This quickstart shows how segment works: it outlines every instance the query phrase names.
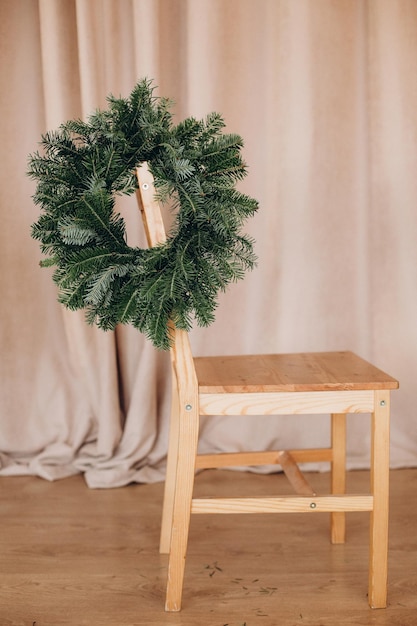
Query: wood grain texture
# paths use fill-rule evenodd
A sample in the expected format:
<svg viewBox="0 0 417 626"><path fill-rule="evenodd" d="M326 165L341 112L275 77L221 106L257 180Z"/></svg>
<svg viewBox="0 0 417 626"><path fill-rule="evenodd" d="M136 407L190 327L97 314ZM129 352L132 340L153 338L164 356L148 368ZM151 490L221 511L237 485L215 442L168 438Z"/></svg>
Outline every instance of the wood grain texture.
<svg viewBox="0 0 417 626"><path fill-rule="evenodd" d="M374 612L367 605L369 523L363 513L347 513L347 543L333 546L328 540L328 514L192 516L183 598L183 611L179 614L165 614L164 607L167 558L158 554L158 546L163 484L136 485L110 490L89 490L80 475L52 483L33 477L0 478L0 555L0 626L94 626L244 626L336 626L417 626L417 545L415 529L417 514L417 470L396 470L391 472L391 496L388 607ZM240 472L209 470L196 477L196 496L207 497L210 493L239 497L248 493L265 496L273 492L290 493L291 489L282 473L265 476ZM348 472L348 491L367 492L369 485L369 472ZM316 492L326 491L331 478L326 474L309 473L308 477Z"/></svg>
<svg viewBox="0 0 417 626"><path fill-rule="evenodd" d="M331 414L331 440L333 453L331 465L331 492L334 494L344 494L346 491L346 414ZM342 512L333 512L331 515L331 541L335 544L340 544L345 542L346 523L346 515Z"/></svg>
<svg viewBox="0 0 417 626"><path fill-rule="evenodd" d="M273 450L267 451L246 452L228 453L206 454L198 454L196 461L196 468L224 468L236 466L249 466L279 464L279 457L282 451ZM320 448L318 449L308 449L292 450L288 451L297 463L316 462L330 462L334 456L331 448Z"/></svg>
<svg viewBox="0 0 417 626"><path fill-rule="evenodd" d="M227 392L240 393L309 391L344 390L397 389L398 381L351 352L338 352L230 356L216 357L195 357L195 363L200 393L222 393Z"/></svg>
<svg viewBox="0 0 417 626"><path fill-rule="evenodd" d="M348 413L372 412L374 407L374 392L370 390L334 390L336 391L294 392L253 392L200 394L200 415L278 415L339 413L343 412Z"/></svg>
<svg viewBox="0 0 417 626"><path fill-rule="evenodd" d="M207 513L216 514L232 514L247 513L251 514L262 513L294 513L301 512L314 514L322 512L352 511L371 511L373 506L373 497L368 495L332 496L315 496L269 497L259 498L255 497L237 498L197 498L192 501L192 513L201 514Z"/></svg>
<svg viewBox="0 0 417 626"><path fill-rule="evenodd" d="M390 421L390 393L386 391L378 391L376 394L375 411L372 416L371 433L371 490L374 495L374 506L371 514L370 535L369 593L370 606L374 608L382 608L386 607L387 595L386 584L388 573L387 551L388 541L388 526L389 510L387 505L389 497L389 471Z"/></svg>
<svg viewBox="0 0 417 626"><path fill-rule="evenodd" d="M167 611L179 611L181 607L181 599L187 547L198 440L199 420L198 385L188 335L171 324L171 335L173 342L171 353L173 395L172 400L169 447L167 464L168 472L168 479L165 484L165 490L160 539L160 552L169 554L166 597L165 606ZM155 190L153 178L146 162L136 170L138 184L137 198L145 230L147 241L150 247L166 242L166 234L159 204L155 197Z"/></svg>
<svg viewBox="0 0 417 626"><path fill-rule="evenodd" d="M293 488L295 493L302 496L316 496L315 492L304 475L301 471L297 464L294 456L288 451L280 451L277 460Z"/></svg>
<svg viewBox="0 0 417 626"><path fill-rule="evenodd" d="M164 224L158 201L155 198L154 180L146 162L136 169L136 176L138 181L139 187L136 192L137 203L141 213L146 236L149 247L156 246L165 242L167 238Z"/></svg>

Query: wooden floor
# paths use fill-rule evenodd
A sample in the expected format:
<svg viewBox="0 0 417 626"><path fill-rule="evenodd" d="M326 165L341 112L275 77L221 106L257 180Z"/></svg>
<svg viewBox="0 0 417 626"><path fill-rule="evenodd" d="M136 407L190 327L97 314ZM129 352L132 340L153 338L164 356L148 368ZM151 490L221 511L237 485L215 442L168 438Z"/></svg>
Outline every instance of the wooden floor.
<svg viewBox="0 0 417 626"><path fill-rule="evenodd" d="M367 604L368 513L348 514L348 542L343 546L331 546L328 539L328 516L320 514L300 515L193 516L192 522L182 612L173 614L163 613L166 559L158 554L159 523L163 485L135 485L115 490L88 490L80 476L53 483L31 477L0 478L0 626L244 626L362 626L373 625L402 626L417 625L417 470L396 470L391 473L391 501L389 603L388 609L372 611ZM212 470L202 473L197 480L198 495L208 494L213 486L224 495L238 495L248 488L261 495L288 491L283 475L262 476L237 472ZM369 477L367 472L351 472L349 476L349 488L356 492L366 491ZM326 488L327 474L311 474L311 482L318 490Z"/></svg>

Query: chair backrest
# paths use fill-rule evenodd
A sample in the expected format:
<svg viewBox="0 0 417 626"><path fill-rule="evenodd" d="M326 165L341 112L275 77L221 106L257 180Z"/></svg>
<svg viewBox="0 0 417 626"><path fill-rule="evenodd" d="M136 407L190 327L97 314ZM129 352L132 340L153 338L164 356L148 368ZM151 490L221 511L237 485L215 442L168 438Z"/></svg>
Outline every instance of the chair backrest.
<svg viewBox="0 0 417 626"><path fill-rule="evenodd" d="M153 177L146 162L136 169L138 183L137 198L142 217L148 245L152 247L165 242L167 238L159 203L155 197L155 189ZM195 395L197 387L197 380L191 348L187 332L177 329L173 323L171 329L172 336L171 357L171 362L179 392L183 391L186 398Z"/></svg>

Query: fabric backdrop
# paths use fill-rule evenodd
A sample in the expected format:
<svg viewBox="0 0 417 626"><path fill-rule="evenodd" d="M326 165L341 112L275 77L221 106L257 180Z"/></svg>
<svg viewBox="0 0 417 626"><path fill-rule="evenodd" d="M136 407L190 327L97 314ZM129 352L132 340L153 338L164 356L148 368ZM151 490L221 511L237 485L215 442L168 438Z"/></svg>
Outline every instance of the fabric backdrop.
<svg viewBox="0 0 417 626"><path fill-rule="evenodd" d="M1 475L35 474L51 480L83 471L90 487L120 486L132 481L151 481L163 478L170 394L168 354L156 351L138 332L127 326L108 333L86 326L83 313L69 313L59 306L50 270L39 268L40 248L30 237L30 226L39 216L33 201L34 183L25 176L28 154L36 151L42 133L106 105L107 94L127 96L140 78L153 78L157 94L175 99L176 120L218 111L225 117L228 132L236 132L245 138L244 156L250 171L241 188L260 201L260 210L245 229L255 238L259 267L220 298L216 321L209 329L193 329L190 337L196 354L353 350L400 380L401 389L392 396L392 467L417 464L417 429L415 425L415 379L417 371L417 142L417 3L413 0L116 0L0 0L0 105L2 164L0 171L1 245L0 303L1 319L0 469ZM326 445L329 435L328 418L212 418L202 423L201 449L205 451L276 448ZM353 415L349 421L349 467L367 467L369 418ZM117 206L126 219L129 243L145 245L135 199L128 198Z"/></svg>

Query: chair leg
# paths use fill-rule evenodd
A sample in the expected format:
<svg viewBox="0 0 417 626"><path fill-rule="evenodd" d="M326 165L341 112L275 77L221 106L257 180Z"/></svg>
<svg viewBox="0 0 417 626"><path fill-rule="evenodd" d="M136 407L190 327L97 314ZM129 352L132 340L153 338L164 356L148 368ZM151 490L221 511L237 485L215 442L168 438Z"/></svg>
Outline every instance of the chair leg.
<svg viewBox="0 0 417 626"><path fill-rule="evenodd" d="M375 391L375 407L372 416L371 469L371 491L374 501L370 522L369 589L368 600L371 608L385 608L387 603L388 544L389 485L389 430L390 408L390 391Z"/></svg>
<svg viewBox="0 0 417 626"><path fill-rule="evenodd" d="M199 423L198 402L189 410L179 410L178 447L177 461L175 493L173 508L169 563L165 611L180 611L187 548L195 470L195 460L197 452Z"/></svg>
<svg viewBox="0 0 417 626"><path fill-rule="evenodd" d="M332 414L331 419L331 442L333 458L331 464L331 494L344 494L346 487L346 414ZM341 544L345 542L345 512L333 512L331 515L331 542L334 544Z"/></svg>
<svg viewBox="0 0 417 626"><path fill-rule="evenodd" d="M160 540L160 554L169 554L171 541L172 524L174 501L178 455L179 423L179 406L177 386L173 376L172 390L171 413L170 417L169 436L167 463L164 491L163 507Z"/></svg>

